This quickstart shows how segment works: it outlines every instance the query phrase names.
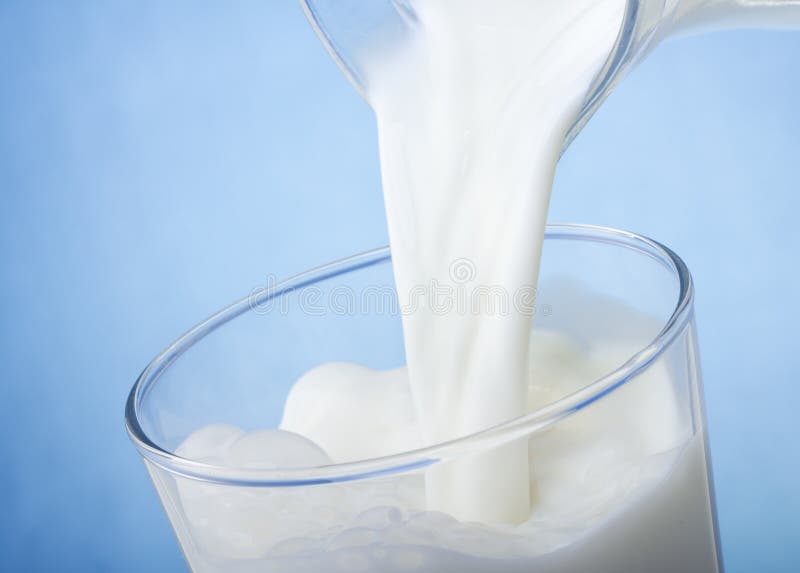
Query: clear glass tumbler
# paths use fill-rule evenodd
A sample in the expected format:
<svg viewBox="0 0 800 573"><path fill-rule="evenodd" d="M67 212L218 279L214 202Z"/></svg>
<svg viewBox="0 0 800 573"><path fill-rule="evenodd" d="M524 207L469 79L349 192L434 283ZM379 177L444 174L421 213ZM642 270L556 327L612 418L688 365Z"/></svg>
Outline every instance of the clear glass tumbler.
<svg viewBox="0 0 800 573"><path fill-rule="evenodd" d="M193 572L397 572L660 572L708 573L721 570L694 320L692 279L684 263L671 250L645 237L612 229L575 225L548 226L532 334L529 415L454 441L386 457L308 468L272 469L224 464L212 456L182 456L181 444L199 431L223 441L239 439L244 431L279 428L284 403L295 381L312 368L331 362L351 362L381 371L404 367L401 308L395 296L388 247L352 257L279 282L271 280L183 335L150 363L133 386L126 407L126 427L148 470L189 565ZM449 515L425 510L424 474L448 464L483 458L492 450L522 439L529 443L533 507L529 522L502 526L458 522ZM537 370L548 359L553 368Z"/></svg>

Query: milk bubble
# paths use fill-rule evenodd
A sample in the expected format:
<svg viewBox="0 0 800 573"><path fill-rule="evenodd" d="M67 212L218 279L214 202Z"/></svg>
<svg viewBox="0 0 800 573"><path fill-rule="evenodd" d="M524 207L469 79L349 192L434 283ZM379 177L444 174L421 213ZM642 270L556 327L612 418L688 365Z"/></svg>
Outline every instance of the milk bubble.
<svg viewBox="0 0 800 573"><path fill-rule="evenodd" d="M329 465L331 460L323 449L308 438L292 432L281 430L259 430L242 436L230 445L227 454L227 461L231 467L252 469L308 468Z"/></svg>
<svg viewBox="0 0 800 573"><path fill-rule="evenodd" d="M237 440L244 435L244 431L231 425L221 424L214 424L199 429L192 433L175 451L178 456L188 459L210 463L221 461L230 446Z"/></svg>
<svg viewBox="0 0 800 573"><path fill-rule="evenodd" d="M403 514L397 507L385 506L376 506L360 514L355 521L356 526L372 529L384 529L398 525L403 522Z"/></svg>
<svg viewBox="0 0 800 573"><path fill-rule="evenodd" d="M328 363L309 371L295 384L286 401L281 428L301 434L315 441L338 463L367 459L413 450L421 445L420 434L405 368L382 372L351 363Z"/></svg>

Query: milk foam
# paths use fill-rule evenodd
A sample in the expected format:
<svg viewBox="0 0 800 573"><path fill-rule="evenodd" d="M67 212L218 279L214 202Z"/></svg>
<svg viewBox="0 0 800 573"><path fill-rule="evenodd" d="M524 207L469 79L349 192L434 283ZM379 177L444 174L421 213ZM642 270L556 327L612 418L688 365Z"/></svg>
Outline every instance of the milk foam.
<svg viewBox="0 0 800 573"><path fill-rule="evenodd" d="M424 472L310 487L266 488L234 487L179 478L176 483L179 515L173 515L179 537L184 534L190 562L196 571L379 572L412 570L478 572L591 570L595 572L642 571L681 571L703 573L714 571L714 551L702 434L691 437L691 425L676 423L685 415L676 404L674 374L667 360L654 365L635 383L527 440L532 508L529 518L517 526L463 521L428 508ZM177 450L181 456L230 467L273 467L286 449L292 450L292 467L321 465L321 444L335 463L400 452L419 444L418 423L410 406L411 390L406 369L378 372L354 364L334 363L319 366L301 378L288 396L281 430L246 432L228 425L209 426L193 433ZM630 340L609 338L592 345L560 332L537 331L530 338L532 359L526 383L534 399L525 408L531 410L582 387L626 360L639 337ZM617 310L616 316L638 334L653 331L646 318ZM637 545L639 551L607 551L622 539ZM643 568L633 567L640 558Z"/></svg>

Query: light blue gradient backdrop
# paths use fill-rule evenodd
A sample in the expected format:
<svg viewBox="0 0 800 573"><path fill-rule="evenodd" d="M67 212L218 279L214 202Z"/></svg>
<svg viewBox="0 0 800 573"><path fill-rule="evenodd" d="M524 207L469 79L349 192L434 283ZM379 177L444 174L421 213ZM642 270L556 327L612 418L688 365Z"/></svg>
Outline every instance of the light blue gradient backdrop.
<svg viewBox="0 0 800 573"><path fill-rule="evenodd" d="M280 276L386 242L372 112L346 83L310 31L295 0L218 2L32 2L0 0L0 388L0 461L0 568L4 571L183 571L185 566L141 464L123 431L123 403L136 374L159 349L196 321L263 282L269 272ZM559 170L550 219L626 227L662 240L685 257L697 280L697 307L724 552L729 573L797 571L798 554L800 353L796 339L800 189L800 33L737 32L684 39L662 46L621 85L564 157Z"/></svg>

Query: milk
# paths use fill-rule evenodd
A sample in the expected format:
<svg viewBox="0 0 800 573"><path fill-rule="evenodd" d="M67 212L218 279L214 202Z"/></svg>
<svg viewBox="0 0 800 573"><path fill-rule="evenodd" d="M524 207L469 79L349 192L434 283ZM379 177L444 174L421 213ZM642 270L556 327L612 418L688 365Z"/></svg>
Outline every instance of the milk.
<svg viewBox="0 0 800 573"><path fill-rule="evenodd" d="M518 417L578 389L619 366L640 347L610 340L590 348L559 332L531 334L534 298L513 296L536 286L551 184L564 138L614 45L623 16L625 0L409 0L408 34L373 50L364 69L365 94L376 113L392 257L399 299L415 305L403 317L407 368L381 373L348 363L322 365L301 377L288 397L280 430L251 432L227 426L210 426L189 437L177 451L181 456L217 465L249 468L308 467L390 455L462 437ZM168 507L189 560L195 571L592 571L665 571L712 572L716 563L702 431L692 433L694 412L675 393L674 375L663 365L651 368L643 380L549 430L472 456L393 478L301 488L238 488L180 478L158 485L165 499L180 499L179 506ZM506 294L514 303L504 312L489 312L476 304L486 289ZM440 288L456 294L456 304L443 309L431 294ZM642 320L631 310L615 318L637 325Z"/></svg>
<svg viewBox="0 0 800 573"><path fill-rule="evenodd" d="M625 0L462 0L416 0L409 3L417 16L407 37L376 52L364 67L365 92L377 116L384 195L399 300L410 300L419 285L460 283L470 301L474 290L487 285L510 294L535 285L552 182L561 146L593 81L613 48L624 12ZM501 316L469 307L463 312L440 312L423 297L418 308L403 317L407 364L424 444L433 444L468 435L522 415L526 401L527 336L531 327L532 309L525 304ZM530 512L525 444L512 444L479 459L435 469L428 477L429 506L464 519L497 523L520 523Z"/></svg>
<svg viewBox="0 0 800 573"><path fill-rule="evenodd" d="M601 401L527 440L532 509L524 522L516 525L467 522L428 507L424 470L369 480L314 486L274 488L236 487L153 474L175 528L193 571L259 573L266 571L298 573L328 571L382 573L398 571L521 572L591 571L595 573L660 572L713 573L717 569L702 431L692 435L691 424L677 423L692 410L678 401L675 391L680 374L671 368L668 360L661 360L640 378ZM420 446L407 369L378 372L351 363L329 363L307 372L288 396L281 431L245 430L227 425L213 425L192 433L176 451L180 456L229 467L269 468L343 462L405 451ZM577 389L623 362L640 339L608 338L589 344L563 332L540 329L528 337L532 356L525 382L531 396L526 412ZM644 319L629 308L617 308L616 317L635 331Z"/></svg>

